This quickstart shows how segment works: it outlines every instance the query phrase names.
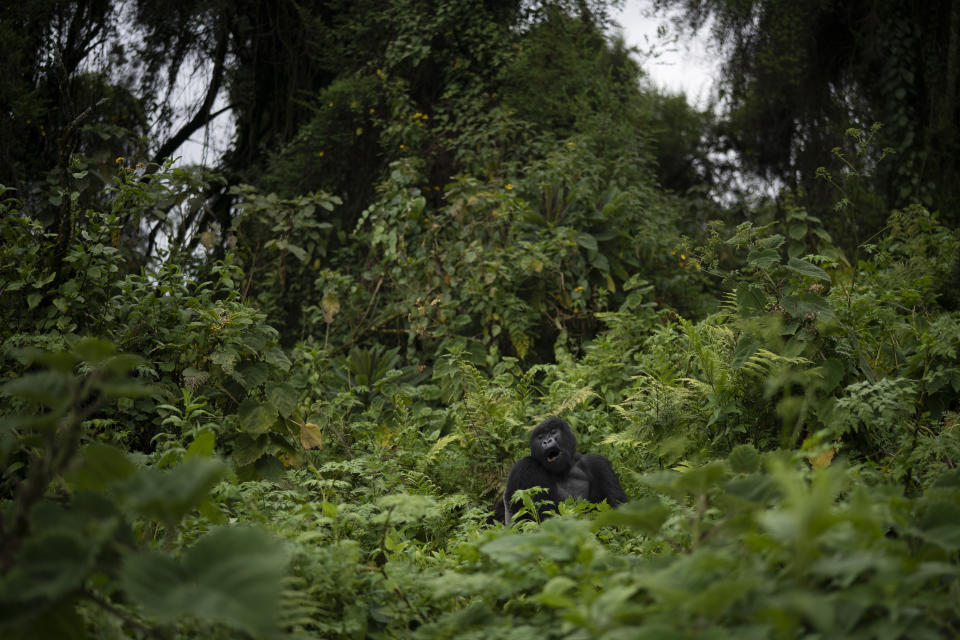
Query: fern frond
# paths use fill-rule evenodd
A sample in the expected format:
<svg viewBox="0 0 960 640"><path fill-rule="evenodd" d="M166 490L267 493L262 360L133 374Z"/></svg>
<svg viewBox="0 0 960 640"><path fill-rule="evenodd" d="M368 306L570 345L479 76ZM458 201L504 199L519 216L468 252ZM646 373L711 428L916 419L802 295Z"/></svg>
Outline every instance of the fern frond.
<svg viewBox="0 0 960 640"><path fill-rule="evenodd" d="M756 351L742 366L741 368L757 376L765 376L775 369L781 367L795 367L799 368L806 367L813 363L809 360L801 356L791 357L783 356L761 348Z"/></svg>
<svg viewBox="0 0 960 640"><path fill-rule="evenodd" d="M575 408L582 403L593 397L598 397L591 387L587 386L578 389L574 391L568 396L557 406L556 415L559 415L564 412Z"/></svg>
<svg viewBox="0 0 960 640"><path fill-rule="evenodd" d="M280 621L283 627L296 630L314 627L325 615L323 608L309 592L307 583L304 578L296 576L289 576L284 579L285 588L280 595Z"/></svg>
<svg viewBox="0 0 960 640"><path fill-rule="evenodd" d="M445 436L437 440L431 448L426 457L427 462L435 459L438 454L451 443L460 439L460 434L454 433Z"/></svg>
<svg viewBox="0 0 960 640"><path fill-rule="evenodd" d="M738 310L737 298L737 294L735 290L724 292L721 304L721 308L733 314L736 314Z"/></svg>
<svg viewBox="0 0 960 640"><path fill-rule="evenodd" d="M642 441L634 437L634 435L628 432L616 432L618 433L613 433L603 438L600 443L605 445L622 446L633 448L645 448L650 444L646 441Z"/></svg>

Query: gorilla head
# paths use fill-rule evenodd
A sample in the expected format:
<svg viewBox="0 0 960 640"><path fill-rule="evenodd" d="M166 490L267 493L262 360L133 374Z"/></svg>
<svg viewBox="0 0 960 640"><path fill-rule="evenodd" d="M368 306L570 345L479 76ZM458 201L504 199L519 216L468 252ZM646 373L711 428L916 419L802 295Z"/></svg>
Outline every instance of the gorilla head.
<svg viewBox="0 0 960 640"><path fill-rule="evenodd" d="M530 437L530 444L531 456L537 460L546 470L556 475L560 475L567 472L576 460L576 438L566 421L556 418L551 418L544 421L535 428Z"/></svg>

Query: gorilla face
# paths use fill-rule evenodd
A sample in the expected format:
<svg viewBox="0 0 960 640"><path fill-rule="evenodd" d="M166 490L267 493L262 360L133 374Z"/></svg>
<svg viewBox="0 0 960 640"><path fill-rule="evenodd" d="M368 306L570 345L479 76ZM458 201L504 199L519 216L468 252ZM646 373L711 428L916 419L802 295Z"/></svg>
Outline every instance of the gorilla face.
<svg viewBox="0 0 960 640"><path fill-rule="evenodd" d="M574 435L567 424L560 420L552 419L546 421L537 427L531 435L530 445L531 455L539 461L541 465L550 472L556 474L563 474L573 465L576 449L576 440Z"/></svg>

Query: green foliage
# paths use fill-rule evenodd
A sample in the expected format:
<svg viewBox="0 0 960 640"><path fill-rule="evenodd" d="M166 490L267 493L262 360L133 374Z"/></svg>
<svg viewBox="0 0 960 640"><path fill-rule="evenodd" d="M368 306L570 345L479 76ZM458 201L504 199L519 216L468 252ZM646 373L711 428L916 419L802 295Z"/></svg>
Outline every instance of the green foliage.
<svg viewBox="0 0 960 640"><path fill-rule="evenodd" d="M148 396L152 391L131 373L144 362L141 358L117 352L111 342L81 338L67 352L22 352L20 357L38 368L2 386L2 429L4 433L2 499L0 601L5 636L40 637L56 631L66 637L86 637L78 612L91 608L111 614L136 630L151 633L144 619L168 624L188 615L205 625L220 624L266 637L276 631L275 604L284 568L284 556L264 533L228 527L204 535L178 559L175 550L201 533L183 525L184 519L198 509L207 514L203 522L223 520L208 498L209 491L226 475L222 461L199 454L166 471L152 467L114 447L93 442L89 418L112 401Z"/></svg>
<svg viewBox="0 0 960 640"><path fill-rule="evenodd" d="M953 90L955 74L952 61L960 54L958 41L951 35L960 23L960 16L952 2L934 1L922 8L889 0L859 0L852 2L797 3L786 0L655 0L658 9L679 9L676 19L695 30L708 25L722 55L722 80L718 95L723 105L722 130L728 144L739 152L738 165L803 189L809 194L809 209L822 217L839 245L850 251L883 227L887 209L917 203L942 212L950 227L956 226L957 190L952 176L956 174L958 100ZM853 229L847 219L827 217L835 198L831 190L817 183L817 174L844 131L874 122L884 122L883 145L897 152L897 163L884 163L864 179L860 197L869 194L872 205L860 211ZM871 154L871 163L879 160L881 154ZM843 162L836 162L836 171L843 171ZM834 55L821 55L828 48Z"/></svg>
<svg viewBox="0 0 960 640"><path fill-rule="evenodd" d="M889 210L874 186L880 129L852 130L819 184L839 191L837 207L826 212L816 194L785 190L778 203L739 202L727 211L703 198L721 183L702 145L711 121L677 98L648 92L622 43L604 37L604 2L396 2L251 6L193 3L139 7L136 23L150 26L143 51L176 50L146 69L147 82L178 69L186 52L220 54L213 77L229 72L239 132L224 178L162 164L79 154L73 132L59 129L57 162L0 193L0 634L4 637L459 637L942 637L958 629L960 317L954 309L958 234L920 204ZM606 455L632 500L616 510L569 498L541 521L537 488L519 494L517 521L505 528L491 519L512 463L527 453L529 429L550 414L570 420L581 450ZM2 23L0 49L52 35L17 35ZM168 8L185 28L174 34L160 17ZM2 150L0 161L25 166L20 150ZM11 107L39 109L42 91ZM704 223L713 212L737 223ZM883 218L881 234L864 230Z"/></svg>
<svg viewBox="0 0 960 640"><path fill-rule="evenodd" d="M161 623L175 622L187 615L207 622L222 623L256 637L269 637L277 635L277 610L280 584L283 577L284 554L275 542L258 530L227 527L213 530L185 552L182 558L174 559L157 553L142 553L125 557L121 572L121 580L129 594L152 616Z"/></svg>
<svg viewBox="0 0 960 640"><path fill-rule="evenodd" d="M32 332L45 334L41 344L63 346L63 335L73 333L81 326L96 330L103 327L103 311L111 285L116 281L122 266L120 251L113 243L121 228L120 218L115 214L88 210L82 214L76 211L77 228L66 229L61 235L48 232L38 218L24 211L21 203L10 196L10 190L3 190L4 201L0 205L0 235L3 241L0 250L0 272L4 285L0 293L0 318L3 322L3 338L21 346L32 343L29 336ZM72 208L80 193L73 192L67 196L72 202L65 205Z"/></svg>

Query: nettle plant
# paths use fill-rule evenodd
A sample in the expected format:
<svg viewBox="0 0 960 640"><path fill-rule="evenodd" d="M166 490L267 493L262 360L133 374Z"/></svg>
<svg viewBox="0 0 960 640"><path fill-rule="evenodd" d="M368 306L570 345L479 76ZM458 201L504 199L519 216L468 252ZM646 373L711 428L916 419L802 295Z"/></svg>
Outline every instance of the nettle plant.
<svg viewBox="0 0 960 640"><path fill-rule="evenodd" d="M831 237L821 228L819 219L798 206L787 205L782 222L759 226L749 222L740 224L732 236L724 238L715 224L704 247L683 249L692 256L695 267L722 279L722 286L729 292L716 320L719 324L717 331L730 333L723 341L729 346L717 348L716 336L705 341L704 327L689 325L685 330L698 378L709 383L714 391L723 388L725 379L736 385L731 395L746 393L742 386L762 381L764 393L752 400L762 404L753 418L737 407L738 418L762 430L769 419L762 405L773 403L782 423L779 444L791 449L807 431L819 399L836 387L845 370L840 361L830 357L829 338L838 331L835 308L830 295L835 279L827 270L836 271L842 259L829 243ZM755 432L747 434L751 441L773 445L768 433Z"/></svg>
<svg viewBox="0 0 960 640"><path fill-rule="evenodd" d="M698 381L693 387L707 383L709 404L725 406L736 415L743 438L765 448L770 445L768 407L774 407L781 425L778 445L788 449L803 443L813 457L846 448L856 458L870 461L911 485L918 480L906 467L920 449L930 452L934 440L953 452L952 438L948 436L956 389L960 388L956 359L956 315L942 312L938 300L951 301L942 283L948 280L958 245L957 234L942 227L934 215L917 205L890 212L885 232L856 248L866 259L850 259L834 245L818 219L788 198L782 209L782 220L768 225L741 224L731 236L723 237L715 225L705 246L688 250L700 268L718 277L728 292L723 308L712 320L719 325L706 342L703 323L686 327L685 352L691 355L679 368ZM750 394L747 382L750 372L763 394ZM846 211L857 203L844 197L838 206ZM728 388L728 402L717 392Z"/></svg>
<svg viewBox="0 0 960 640"><path fill-rule="evenodd" d="M225 464L213 456L213 437L198 437L186 449L182 463L163 470L97 439L90 419L122 399L144 398L154 391L143 382L145 359L120 352L108 341L89 338L72 340L69 350L56 352L22 351L17 356L30 371L0 387L0 465L4 469L0 489L0 562L4 568L0 583L0 631L14 638L56 637L83 638L88 625L100 629L123 627L150 636L183 620L202 633L224 625L263 638L277 631L276 606L286 562L283 552L265 533L251 528L223 526L224 518L210 500L209 491L228 474Z"/></svg>

